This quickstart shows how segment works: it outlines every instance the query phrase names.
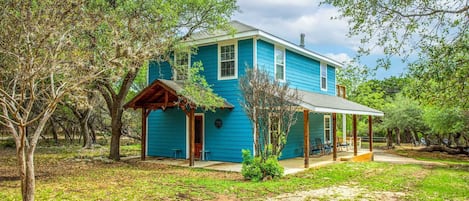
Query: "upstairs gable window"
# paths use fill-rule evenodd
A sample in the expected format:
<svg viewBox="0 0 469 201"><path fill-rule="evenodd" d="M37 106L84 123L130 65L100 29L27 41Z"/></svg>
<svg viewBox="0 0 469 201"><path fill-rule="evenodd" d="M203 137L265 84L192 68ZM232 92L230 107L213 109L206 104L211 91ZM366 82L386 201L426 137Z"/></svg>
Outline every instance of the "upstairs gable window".
<svg viewBox="0 0 469 201"><path fill-rule="evenodd" d="M188 53L183 53L179 54L175 54L174 59L173 74L173 80L183 80L187 79L188 75L188 71L190 66L190 57Z"/></svg>
<svg viewBox="0 0 469 201"><path fill-rule="evenodd" d="M218 79L222 80L225 79L236 79L238 70L237 69L237 46L235 42L231 43L219 44L218 49L218 59L219 63L218 72Z"/></svg>
<svg viewBox="0 0 469 201"><path fill-rule="evenodd" d="M277 47L275 47L275 77L276 79L281 81L285 81L285 49Z"/></svg>
<svg viewBox="0 0 469 201"><path fill-rule="evenodd" d="M327 65L324 63L320 63L320 82L321 90L327 90Z"/></svg>

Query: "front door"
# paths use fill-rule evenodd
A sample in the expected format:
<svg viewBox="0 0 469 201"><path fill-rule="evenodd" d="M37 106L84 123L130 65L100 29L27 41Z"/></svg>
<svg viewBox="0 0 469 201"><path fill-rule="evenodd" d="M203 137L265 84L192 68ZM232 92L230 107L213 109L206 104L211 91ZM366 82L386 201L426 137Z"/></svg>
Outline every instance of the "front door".
<svg viewBox="0 0 469 201"><path fill-rule="evenodd" d="M195 118L195 150L194 157L197 159L202 159L201 156L201 151L203 150L203 146L204 138L203 140L204 135L203 130L203 116L201 115L196 115Z"/></svg>

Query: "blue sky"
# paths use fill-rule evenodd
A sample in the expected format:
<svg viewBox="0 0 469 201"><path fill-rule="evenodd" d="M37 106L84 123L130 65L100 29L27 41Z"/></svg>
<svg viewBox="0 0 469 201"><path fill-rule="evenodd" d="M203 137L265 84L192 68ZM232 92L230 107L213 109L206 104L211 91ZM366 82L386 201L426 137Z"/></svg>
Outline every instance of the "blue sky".
<svg viewBox="0 0 469 201"><path fill-rule="evenodd" d="M331 20L331 18L339 15L337 9L333 7L325 5L319 6L319 0L238 0L238 4L241 10L241 13L236 13L233 19L258 28L294 43L299 43L300 33L306 33L305 40L306 48L330 57L342 62L347 61L354 57L359 45L359 38L347 38L348 25L345 20ZM379 69L375 78L380 79L392 76L398 76L405 71L406 65L401 63L399 58L392 60L392 65L389 70ZM376 66L376 59L383 57L382 50L375 49L370 56L362 58L362 63L372 67Z"/></svg>

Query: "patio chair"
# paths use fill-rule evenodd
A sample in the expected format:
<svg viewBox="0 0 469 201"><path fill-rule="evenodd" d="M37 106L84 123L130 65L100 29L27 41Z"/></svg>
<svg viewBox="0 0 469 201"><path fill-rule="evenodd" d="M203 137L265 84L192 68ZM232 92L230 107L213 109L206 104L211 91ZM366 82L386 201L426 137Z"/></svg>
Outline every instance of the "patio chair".
<svg viewBox="0 0 469 201"><path fill-rule="evenodd" d="M319 154L320 155L324 154L323 153L323 148L319 145L315 143L311 143L310 146L310 155L314 155L317 151Z"/></svg>
<svg viewBox="0 0 469 201"><path fill-rule="evenodd" d="M329 145L325 144L324 145L321 139L319 138L315 138L316 145L317 145L320 150L321 148L322 153L325 154L330 154L332 149L333 148Z"/></svg>

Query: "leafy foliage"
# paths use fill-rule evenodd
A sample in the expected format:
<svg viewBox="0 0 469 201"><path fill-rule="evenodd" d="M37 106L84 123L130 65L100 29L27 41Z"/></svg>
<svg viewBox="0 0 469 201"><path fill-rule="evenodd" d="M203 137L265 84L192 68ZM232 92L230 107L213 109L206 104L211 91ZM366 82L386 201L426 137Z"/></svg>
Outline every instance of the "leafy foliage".
<svg viewBox="0 0 469 201"><path fill-rule="evenodd" d="M256 155L259 155L264 163L270 156L275 156L278 158L285 145L291 126L296 122L297 108L296 104L300 98L297 90L290 89L288 83L283 83L269 76L267 71L260 69L256 69L246 68L244 76L239 79L239 83L241 91L241 104L248 117L253 123L255 135L254 140Z"/></svg>
<svg viewBox="0 0 469 201"><path fill-rule="evenodd" d="M189 101L203 107L203 109L213 111L217 108L222 107L224 104L225 100L219 96L216 95L211 88L211 85L209 85L205 78L201 73L204 69L201 61L194 63L192 67L190 67L188 72L188 76L186 80L184 80L184 88L182 92L182 96L189 97Z"/></svg>
<svg viewBox="0 0 469 201"><path fill-rule="evenodd" d="M283 175L284 169L279 163L276 156L270 156L264 163L260 157L253 157L249 150L244 150L243 148L242 153L242 157L243 159L241 172L245 179L249 179L252 181L261 181L265 178L279 178Z"/></svg>
<svg viewBox="0 0 469 201"><path fill-rule="evenodd" d="M378 60L378 66L389 67L390 61L390 57L398 55L406 58L417 50L423 50L434 45L435 42L446 41L455 41L464 36L469 28L469 18L466 17L469 10L469 3L466 1L447 1L439 2L423 0L393 1L384 1L380 0L376 1L352 0L324 0L321 4L329 4L338 8L341 14L337 17L346 19L350 25L349 30L349 36L356 36L360 38L361 46L359 50L359 55L367 55L374 49L378 48L382 49L386 56L385 58Z"/></svg>

